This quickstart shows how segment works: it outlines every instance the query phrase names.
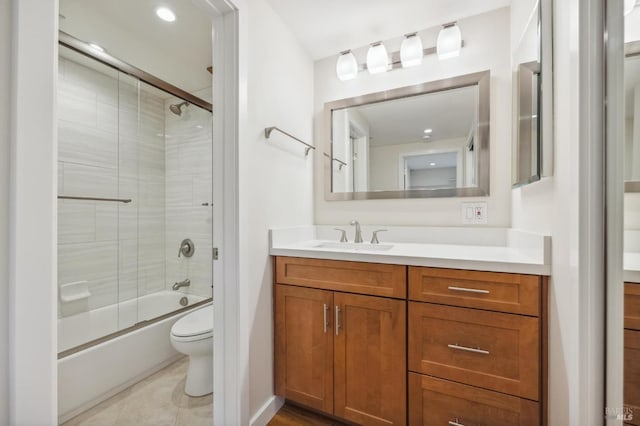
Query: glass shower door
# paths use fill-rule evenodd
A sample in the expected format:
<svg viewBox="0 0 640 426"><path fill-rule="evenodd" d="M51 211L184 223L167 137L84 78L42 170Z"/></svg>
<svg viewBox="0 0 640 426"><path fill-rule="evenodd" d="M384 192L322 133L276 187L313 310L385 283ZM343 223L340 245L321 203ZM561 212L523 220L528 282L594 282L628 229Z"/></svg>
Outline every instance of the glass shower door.
<svg viewBox="0 0 640 426"><path fill-rule="evenodd" d="M118 275L119 250L116 214L119 204L118 180L119 176L118 151L118 73L111 68L61 46L59 62L58 97L58 229L59 351L61 352L118 330L117 304L119 296Z"/></svg>

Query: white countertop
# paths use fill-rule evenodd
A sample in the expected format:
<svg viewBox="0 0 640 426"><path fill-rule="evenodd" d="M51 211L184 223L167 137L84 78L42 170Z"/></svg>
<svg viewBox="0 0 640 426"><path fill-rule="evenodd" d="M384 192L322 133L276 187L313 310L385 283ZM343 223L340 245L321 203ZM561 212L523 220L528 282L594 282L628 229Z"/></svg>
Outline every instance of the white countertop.
<svg viewBox="0 0 640 426"><path fill-rule="evenodd" d="M334 226L308 226L310 227L279 228L270 230L270 255L408 265L540 275L550 275L550 237L502 228L447 228L362 226L363 239L368 240L373 229L386 228L389 232L379 233L380 245L376 246L367 242L360 244L336 244L340 233L333 230ZM348 231L351 239L353 232L352 227L341 226ZM331 247L317 247L327 243L333 243ZM389 245L393 246L386 250L378 249Z"/></svg>

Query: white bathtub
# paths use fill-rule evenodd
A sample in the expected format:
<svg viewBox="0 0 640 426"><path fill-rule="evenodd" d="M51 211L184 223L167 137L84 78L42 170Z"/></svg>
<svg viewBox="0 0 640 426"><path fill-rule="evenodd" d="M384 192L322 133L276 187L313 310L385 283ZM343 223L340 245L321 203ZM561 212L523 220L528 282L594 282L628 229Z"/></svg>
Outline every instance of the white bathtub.
<svg viewBox="0 0 640 426"><path fill-rule="evenodd" d="M180 356L171 345L169 335L172 326L186 311L168 317L112 339L64 357L58 361L58 389L59 421L63 422L108 398L172 362ZM69 349L133 325L140 321L151 320L181 308L179 301L181 297L188 296L189 305L202 301L204 298L173 291L164 291L144 296L138 299L100 308L93 311L58 319L59 353Z"/></svg>

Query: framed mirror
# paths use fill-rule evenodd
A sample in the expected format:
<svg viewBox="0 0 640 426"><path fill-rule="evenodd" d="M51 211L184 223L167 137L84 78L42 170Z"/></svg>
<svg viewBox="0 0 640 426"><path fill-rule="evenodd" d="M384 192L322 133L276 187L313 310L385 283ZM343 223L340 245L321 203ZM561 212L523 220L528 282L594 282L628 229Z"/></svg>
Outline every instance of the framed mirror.
<svg viewBox="0 0 640 426"><path fill-rule="evenodd" d="M625 42L624 79L624 102L625 120L624 132L625 136L624 177L624 184L625 192L640 192L640 41Z"/></svg>
<svg viewBox="0 0 640 426"><path fill-rule="evenodd" d="M325 157L325 200L349 200L476 196L488 196L490 187L489 176L490 71L485 71L442 80L325 103L325 131L327 138Z"/></svg>
<svg viewBox="0 0 640 426"><path fill-rule="evenodd" d="M532 9L512 57L513 95L513 117L512 124L513 134L512 185L516 187L540 180L544 176L551 176L553 156L551 141L553 133L552 120L552 93L551 16L549 0L539 0L531 3Z"/></svg>

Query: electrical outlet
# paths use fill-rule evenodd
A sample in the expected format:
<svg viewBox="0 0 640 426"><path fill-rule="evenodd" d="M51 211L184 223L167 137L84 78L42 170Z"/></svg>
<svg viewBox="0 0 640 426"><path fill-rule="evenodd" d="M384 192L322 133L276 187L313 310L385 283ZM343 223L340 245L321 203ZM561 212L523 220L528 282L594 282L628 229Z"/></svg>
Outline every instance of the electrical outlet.
<svg viewBox="0 0 640 426"><path fill-rule="evenodd" d="M487 224L488 208L486 202L462 202L461 205L461 218L463 224Z"/></svg>

